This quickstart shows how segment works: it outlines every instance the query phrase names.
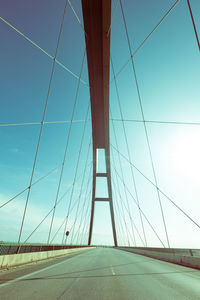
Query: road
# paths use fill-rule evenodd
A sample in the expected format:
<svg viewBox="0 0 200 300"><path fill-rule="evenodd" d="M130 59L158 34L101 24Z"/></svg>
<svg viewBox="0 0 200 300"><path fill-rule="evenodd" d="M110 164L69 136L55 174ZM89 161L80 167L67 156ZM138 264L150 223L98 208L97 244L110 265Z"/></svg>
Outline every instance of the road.
<svg viewBox="0 0 200 300"><path fill-rule="evenodd" d="M131 300L135 299L140 300L146 299L151 300L169 300L200 299L200 271L164 262L134 254L110 248L97 248L69 258L64 257L44 263L17 269L0 273L0 299L24 300L43 299L92 300L120 300L124 299Z"/></svg>

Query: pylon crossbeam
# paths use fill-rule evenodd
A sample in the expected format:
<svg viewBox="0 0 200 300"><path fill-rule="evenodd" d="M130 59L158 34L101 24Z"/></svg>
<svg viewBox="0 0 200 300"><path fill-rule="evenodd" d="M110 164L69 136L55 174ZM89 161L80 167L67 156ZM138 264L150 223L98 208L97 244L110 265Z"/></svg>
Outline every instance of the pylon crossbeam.
<svg viewBox="0 0 200 300"><path fill-rule="evenodd" d="M109 175L106 173L96 173L96 177L107 177Z"/></svg>

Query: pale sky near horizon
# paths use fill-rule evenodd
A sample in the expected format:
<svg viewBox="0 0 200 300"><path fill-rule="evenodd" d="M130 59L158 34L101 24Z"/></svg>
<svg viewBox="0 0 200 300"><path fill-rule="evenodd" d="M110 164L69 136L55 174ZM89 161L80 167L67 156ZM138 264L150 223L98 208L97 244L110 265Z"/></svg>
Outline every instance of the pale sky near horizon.
<svg viewBox="0 0 200 300"><path fill-rule="evenodd" d="M165 193L193 219L200 225L200 184L199 180L200 158L200 125L160 123L151 123L147 121L200 123L200 56L186 0L180 0L171 12L134 56L134 60L147 129L158 186ZM4 22L7 21L52 56L54 56L65 1L43 1L7 0L0 3L1 13L0 18L1 54L1 97L0 124L8 124L41 122L50 79L53 60ZM130 61L117 76L117 84L132 163L146 176L154 182L150 158L143 124L142 119L129 51L119 1L115 0L112 4L111 55L116 75L128 60ZM18 126L0 126L0 167L1 171L0 188L0 204L6 202L29 185L39 132L40 124ZM90 111L77 173L77 180L71 197L71 189L56 209L52 238L65 218L71 198L72 204L80 198L80 203L75 231L82 228L82 242L86 243L91 199L92 177L90 171L92 156L92 144L89 150L88 162L86 158L91 137ZM122 0L132 51L138 47L175 2L170 0ZM56 63L45 121L70 121L79 80ZM70 123L44 124L33 183L62 162ZM31 188L30 197L22 237L23 242L54 205L60 174L60 167L55 172ZM57 60L79 77L85 48L84 33L72 10L68 4ZM79 90L73 123L59 197L72 185L89 101L89 87L81 81ZM199 238L200 230L171 204L164 196L160 194L171 247L183 247L200 248ZM132 244L132 226L127 208L126 195L123 184L115 173L115 168L122 177L119 160L116 150L111 146L116 166L112 165L113 193L116 227L120 244ZM156 189L134 169L134 173L139 201L142 210L165 245L167 245ZM0 209L0 240L17 242L27 191ZM95 212L93 244L112 244L111 226L107 204L97 203ZM127 159L128 156L112 70L110 68L110 103L119 150ZM129 211L136 227L134 231L137 245L142 246L141 238L144 240L138 209L127 191ZM44 223L28 241L46 243L51 219L51 213ZM121 155L124 179L128 188L135 197L130 166ZM161 244L143 217L148 246L161 246ZM190 0L198 35L200 36L200 1ZM82 25L81 0L71 0L72 5ZM73 227L77 205L68 218L67 228ZM82 79L88 84L87 63L85 58L82 75ZM116 143L111 120L110 125L111 144L116 148ZM54 241L61 244L64 227L62 227ZM102 183L99 188L101 197L106 191ZM85 213L87 221L85 234L83 228ZM83 212L82 225L78 226ZM83 178L85 164L87 172Z"/></svg>

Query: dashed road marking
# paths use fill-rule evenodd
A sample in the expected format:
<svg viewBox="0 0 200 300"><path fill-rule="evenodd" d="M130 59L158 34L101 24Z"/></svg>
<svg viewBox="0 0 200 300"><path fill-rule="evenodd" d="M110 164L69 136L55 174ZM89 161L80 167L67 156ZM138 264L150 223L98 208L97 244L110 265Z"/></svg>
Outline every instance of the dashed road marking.
<svg viewBox="0 0 200 300"><path fill-rule="evenodd" d="M113 265L110 265L111 271L113 276L115 276L116 275L112 266Z"/></svg>

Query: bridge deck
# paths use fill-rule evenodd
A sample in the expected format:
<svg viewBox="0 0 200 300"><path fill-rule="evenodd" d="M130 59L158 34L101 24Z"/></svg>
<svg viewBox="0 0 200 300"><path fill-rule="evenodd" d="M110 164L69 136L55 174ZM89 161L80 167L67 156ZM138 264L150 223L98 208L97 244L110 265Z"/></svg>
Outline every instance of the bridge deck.
<svg viewBox="0 0 200 300"><path fill-rule="evenodd" d="M119 300L124 299L128 300L139 299L146 299L151 300L160 299L165 300L172 299L181 300L192 299L199 299L200 291L200 272L196 270L160 261L134 254L110 248L98 248L93 250L70 258L71 259L62 258L41 264L31 266L13 271L9 271L1 273L0 278L2 284L0 286L0 299L12 299L73 299L90 300L99 299L103 300L112 299Z"/></svg>

